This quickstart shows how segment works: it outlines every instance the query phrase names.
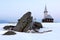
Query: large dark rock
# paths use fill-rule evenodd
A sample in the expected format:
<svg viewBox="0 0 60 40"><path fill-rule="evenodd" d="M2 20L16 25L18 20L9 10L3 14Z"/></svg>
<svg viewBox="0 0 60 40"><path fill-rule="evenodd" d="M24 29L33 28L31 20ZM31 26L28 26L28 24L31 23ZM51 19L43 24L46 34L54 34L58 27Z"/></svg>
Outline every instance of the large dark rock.
<svg viewBox="0 0 60 40"><path fill-rule="evenodd" d="M21 19L19 19L17 24L15 28L14 29L15 31L24 32L25 27L27 30L29 28L26 28L28 26L29 27L28 24L29 26L32 21L33 17L31 16L31 12L28 12L22 16Z"/></svg>
<svg viewBox="0 0 60 40"><path fill-rule="evenodd" d="M38 32L40 28L43 28L42 24L39 22L34 22L33 25L32 29L36 32Z"/></svg>
<svg viewBox="0 0 60 40"><path fill-rule="evenodd" d="M9 25L11 26L7 26L3 27L3 29L7 30L11 29L12 31L15 26Z"/></svg>
<svg viewBox="0 0 60 40"><path fill-rule="evenodd" d="M33 25L33 29L37 28L38 29L43 28L42 24L39 22L34 22Z"/></svg>
<svg viewBox="0 0 60 40"><path fill-rule="evenodd" d="M17 24L15 28L14 26L14 30L16 31L23 32L27 32L28 30L32 30L32 29L37 32L36 28L37 29L43 28L42 24L38 22L33 22L33 17L31 16L31 12L28 12L22 16L21 19L19 19Z"/></svg>
<svg viewBox="0 0 60 40"><path fill-rule="evenodd" d="M16 33L12 31L7 31L7 32L2 35L15 35Z"/></svg>
<svg viewBox="0 0 60 40"><path fill-rule="evenodd" d="M10 30L8 29L20 32L27 32L29 30L33 30L34 32L38 32L38 29L43 28L42 24L38 22L34 22L33 19L32 15L31 17L31 12L29 12L25 13L19 20L18 18L18 22L16 26L11 26L13 25L7 26L4 27L5 30Z"/></svg>

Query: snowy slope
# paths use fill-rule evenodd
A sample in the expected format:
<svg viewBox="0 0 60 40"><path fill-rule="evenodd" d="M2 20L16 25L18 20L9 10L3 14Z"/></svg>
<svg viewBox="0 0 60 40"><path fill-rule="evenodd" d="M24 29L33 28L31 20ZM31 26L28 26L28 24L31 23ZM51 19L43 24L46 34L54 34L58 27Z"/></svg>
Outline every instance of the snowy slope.
<svg viewBox="0 0 60 40"><path fill-rule="evenodd" d="M20 32L15 32L18 34L9 36L5 35L1 35L5 32L6 32L6 30L4 31L2 28L3 26L8 25L17 25L15 24L0 24L0 40L60 40L60 30L59 32L60 28L60 23L42 23L42 24L44 28L39 30L40 32L48 30L53 30L51 32L41 33L26 33L22 32L24 33Z"/></svg>

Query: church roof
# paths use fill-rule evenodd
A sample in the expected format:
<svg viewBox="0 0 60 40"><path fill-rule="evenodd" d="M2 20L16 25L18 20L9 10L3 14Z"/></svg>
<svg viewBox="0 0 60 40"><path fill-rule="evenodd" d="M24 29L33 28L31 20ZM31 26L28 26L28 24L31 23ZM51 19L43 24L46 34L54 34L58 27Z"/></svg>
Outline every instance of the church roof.
<svg viewBox="0 0 60 40"><path fill-rule="evenodd" d="M48 15L44 18L48 18L53 19L51 15Z"/></svg>

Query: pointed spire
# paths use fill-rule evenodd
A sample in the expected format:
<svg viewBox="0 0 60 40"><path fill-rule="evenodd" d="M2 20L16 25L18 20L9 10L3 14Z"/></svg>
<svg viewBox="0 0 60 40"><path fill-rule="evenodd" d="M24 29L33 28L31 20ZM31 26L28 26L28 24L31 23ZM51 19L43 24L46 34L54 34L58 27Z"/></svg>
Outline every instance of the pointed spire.
<svg viewBox="0 0 60 40"><path fill-rule="evenodd" d="M46 4L45 7L44 13L48 13Z"/></svg>
<svg viewBox="0 0 60 40"><path fill-rule="evenodd" d="M45 4L45 11L47 11L47 8Z"/></svg>
<svg viewBox="0 0 60 40"><path fill-rule="evenodd" d="M48 14L47 8L45 4L44 16L45 19Z"/></svg>

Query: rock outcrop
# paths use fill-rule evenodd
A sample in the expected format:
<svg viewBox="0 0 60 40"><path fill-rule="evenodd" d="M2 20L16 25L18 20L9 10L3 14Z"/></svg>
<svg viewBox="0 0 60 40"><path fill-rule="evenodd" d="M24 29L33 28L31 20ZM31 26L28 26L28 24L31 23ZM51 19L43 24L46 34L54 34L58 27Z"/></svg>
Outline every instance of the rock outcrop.
<svg viewBox="0 0 60 40"><path fill-rule="evenodd" d="M35 30L33 31L38 32L37 29L43 28L42 24L38 22L33 22L33 17L31 16L31 12L28 12L22 16L21 19L19 19L17 24L15 28L13 29L16 31L23 32L27 32L29 30Z"/></svg>
<svg viewBox="0 0 60 40"><path fill-rule="evenodd" d="M6 26L3 28L7 30L8 29L20 32L27 32L28 30L28 32L32 30L32 32L38 32L39 29L44 27L42 25L40 22L35 22L33 21L33 17L31 16L31 12L29 12L25 13L19 20L18 18L18 22L16 26Z"/></svg>
<svg viewBox="0 0 60 40"><path fill-rule="evenodd" d="M28 26L29 27L28 24L29 26L32 21L33 17L31 16L31 12L28 12L22 16L21 19L19 19L17 24L15 28L14 29L15 31L24 32L25 27L27 30L29 28L26 28Z"/></svg>

